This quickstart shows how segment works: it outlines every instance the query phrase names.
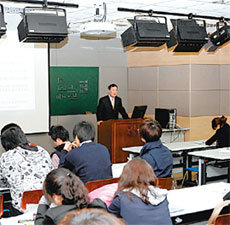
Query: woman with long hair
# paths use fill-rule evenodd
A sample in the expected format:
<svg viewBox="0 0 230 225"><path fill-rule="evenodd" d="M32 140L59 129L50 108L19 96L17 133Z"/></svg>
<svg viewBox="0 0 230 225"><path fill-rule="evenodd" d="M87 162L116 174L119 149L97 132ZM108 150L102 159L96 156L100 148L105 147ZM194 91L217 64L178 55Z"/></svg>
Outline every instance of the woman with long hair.
<svg viewBox="0 0 230 225"><path fill-rule="evenodd" d="M216 130L215 134L209 139L204 144L211 145L215 142L216 142L216 146L221 147L230 147L230 127L228 123L226 122L227 120L228 119L224 116L220 117L215 117L212 121L212 126L213 130Z"/></svg>
<svg viewBox="0 0 230 225"><path fill-rule="evenodd" d="M48 224L51 225L58 224L64 217L67 213L73 210L85 208L88 206L89 202L88 196L88 192L83 183L77 176L68 170L63 168L59 168L52 171L48 174L44 182L43 189L44 195L40 200L36 218L35 225L44 225ZM50 207L52 202L54 207Z"/></svg>
<svg viewBox="0 0 230 225"><path fill-rule="evenodd" d="M163 225L171 225L172 223L168 207L167 194L167 190L158 188L154 186L154 182L156 177L152 168L146 161L138 157L128 162L128 163L124 168L118 184L118 189L115 195L114 199L108 209L108 211L114 214L123 218L127 224L144 225L142 224Z"/></svg>

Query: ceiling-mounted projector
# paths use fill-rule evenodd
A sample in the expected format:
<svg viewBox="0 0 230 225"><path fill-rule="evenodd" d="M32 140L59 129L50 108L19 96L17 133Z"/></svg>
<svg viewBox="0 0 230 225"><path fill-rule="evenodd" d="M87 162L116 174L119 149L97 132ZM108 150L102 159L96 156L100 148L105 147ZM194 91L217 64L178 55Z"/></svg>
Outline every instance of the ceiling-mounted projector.
<svg viewBox="0 0 230 225"><path fill-rule="evenodd" d="M107 11L105 2L102 4L95 5L95 10L94 21L87 23L83 24L80 28L80 37L83 38L93 40L98 40L103 39L101 40L107 39L116 38L116 27L114 24L107 22L106 21L106 11Z"/></svg>
<svg viewBox="0 0 230 225"><path fill-rule="evenodd" d="M104 39L108 39L115 38L116 36L116 28L113 24L105 22L91 22L89 23L83 24L80 29L80 37L83 38L93 40Z"/></svg>

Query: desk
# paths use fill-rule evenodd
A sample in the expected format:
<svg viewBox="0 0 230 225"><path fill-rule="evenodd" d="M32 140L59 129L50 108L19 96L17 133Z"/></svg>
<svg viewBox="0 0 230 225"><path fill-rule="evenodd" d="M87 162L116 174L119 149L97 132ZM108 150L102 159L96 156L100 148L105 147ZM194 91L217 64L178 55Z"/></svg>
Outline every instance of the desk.
<svg viewBox="0 0 230 225"><path fill-rule="evenodd" d="M206 165L204 161L204 159L209 159L224 160L228 160L228 176L227 180L229 184L230 182L230 147L224 147L226 148L221 148L210 150L212 151L206 151L208 150L202 151L192 152L188 153L189 155L198 157L199 159L199 185L202 185L206 183Z"/></svg>
<svg viewBox="0 0 230 225"><path fill-rule="evenodd" d="M200 141L194 141L182 142L164 143L162 142L165 146L169 148L172 152L181 151L192 150L196 149L200 149L209 148L209 147L213 148L213 146L209 146L204 143L206 142L202 140ZM136 153L140 153L141 150L143 146L134 146L132 147L125 147L121 149L124 151L126 151Z"/></svg>
<svg viewBox="0 0 230 225"><path fill-rule="evenodd" d="M162 129L162 134L161 138L162 142L167 143L179 142L183 142L184 140L184 133L190 129L188 128L178 128L174 129Z"/></svg>
<svg viewBox="0 0 230 225"><path fill-rule="evenodd" d="M166 143L162 143L167 147L173 152L178 152L182 151L183 161L183 176L185 173L185 168L188 167L187 162L187 158L188 152L196 150L205 149L212 149L216 147L214 146L209 146L204 143L206 142L202 140L200 141L181 142ZM121 149L124 151L126 151L139 154L143 146L135 146L133 147L127 147Z"/></svg>
<svg viewBox="0 0 230 225"><path fill-rule="evenodd" d="M218 204L222 202L223 200L224 195L230 191L230 184L222 182L218 182L220 183L215 183L199 186L179 189L171 190L168 193L169 208L171 217L179 216L203 211L208 210L215 208Z"/></svg>
<svg viewBox="0 0 230 225"><path fill-rule="evenodd" d="M37 209L38 205L36 204L29 204L28 203L27 208L24 214L18 216L7 218L2 218L0 219L1 225L25 225L23 224L28 225L32 225L34 224L33 217L34 219L34 215L37 211ZM18 223L18 221L24 221L26 221L24 220L28 220L32 222Z"/></svg>

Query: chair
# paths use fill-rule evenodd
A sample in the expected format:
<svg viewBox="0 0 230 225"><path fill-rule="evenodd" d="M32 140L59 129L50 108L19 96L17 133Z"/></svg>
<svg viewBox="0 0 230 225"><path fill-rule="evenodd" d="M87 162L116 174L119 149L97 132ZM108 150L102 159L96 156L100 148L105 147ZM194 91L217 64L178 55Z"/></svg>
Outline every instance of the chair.
<svg viewBox="0 0 230 225"><path fill-rule="evenodd" d="M230 205L230 200L226 200L222 202L216 206L211 215L208 221L208 225L214 224L215 225L223 225L230 224L230 214L219 215L219 214L224 207Z"/></svg>
<svg viewBox="0 0 230 225"><path fill-rule="evenodd" d="M105 185L114 183L118 183L119 179L120 178L108 178L110 179L99 180L91 181L87 182L85 186L89 193L94 190Z"/></svg>
<svg viewBox="0 0 230 225"><path fill-rule="evenodd" d="M171 177L167 178L156 178L155 181L155 186L161 188L169 190L172 190L173 184L173 178Z"/></svg>
<svg viewBox="0 0 230 225"><path fill-rule="evenodd" d="M198 166L196 167L191 167L185 168L186 171L184 177L183 176L182 187L183 187L185 179L189 171L190 172L194 172L198 173L199 171L199 167ZM196 179L196 182L198 185L197 181Z"/></svg>
<svg viewBox="0 0 230 225"><path fill-rule="evenodd" d="M3 194L0 194L0 218L1 218L4 212L3 201Z"/></svg>
<svg viewBox="0 0 230 225"><path fill-rule="evenodd" d="M225 215L221 215L217 216L217 217L214 222L214 225L226 225L230 224L230 214L223 214Z"/></svg>
<svg viewBox="0 0 230 225"><path fill-rule="evenodd" d="M43 191L41 190L29 190L31 191L27 191L23 192L22 198L21 201L21 208L24 210L26 210L26 204L38 204L40 200L43 195Z"/></svg>

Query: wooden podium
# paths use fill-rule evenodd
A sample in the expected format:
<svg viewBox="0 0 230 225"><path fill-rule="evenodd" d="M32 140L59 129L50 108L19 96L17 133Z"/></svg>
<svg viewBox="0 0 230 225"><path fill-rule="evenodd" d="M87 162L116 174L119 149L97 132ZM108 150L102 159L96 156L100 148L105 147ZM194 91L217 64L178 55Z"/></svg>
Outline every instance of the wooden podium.
<svg viewBox="0 0 230 225"><path fill-rule="evenodd" d="M98 127L98 143L105 145L109 150L110 151L111 161L112 163L116 163L127 162L128 153L122 150L123 147L126 147L142 145L144 144L141 140L139 133L139 127L142 121L142 119L125 119L121 120L111 120L105 121L100 125Z"/></svg>

